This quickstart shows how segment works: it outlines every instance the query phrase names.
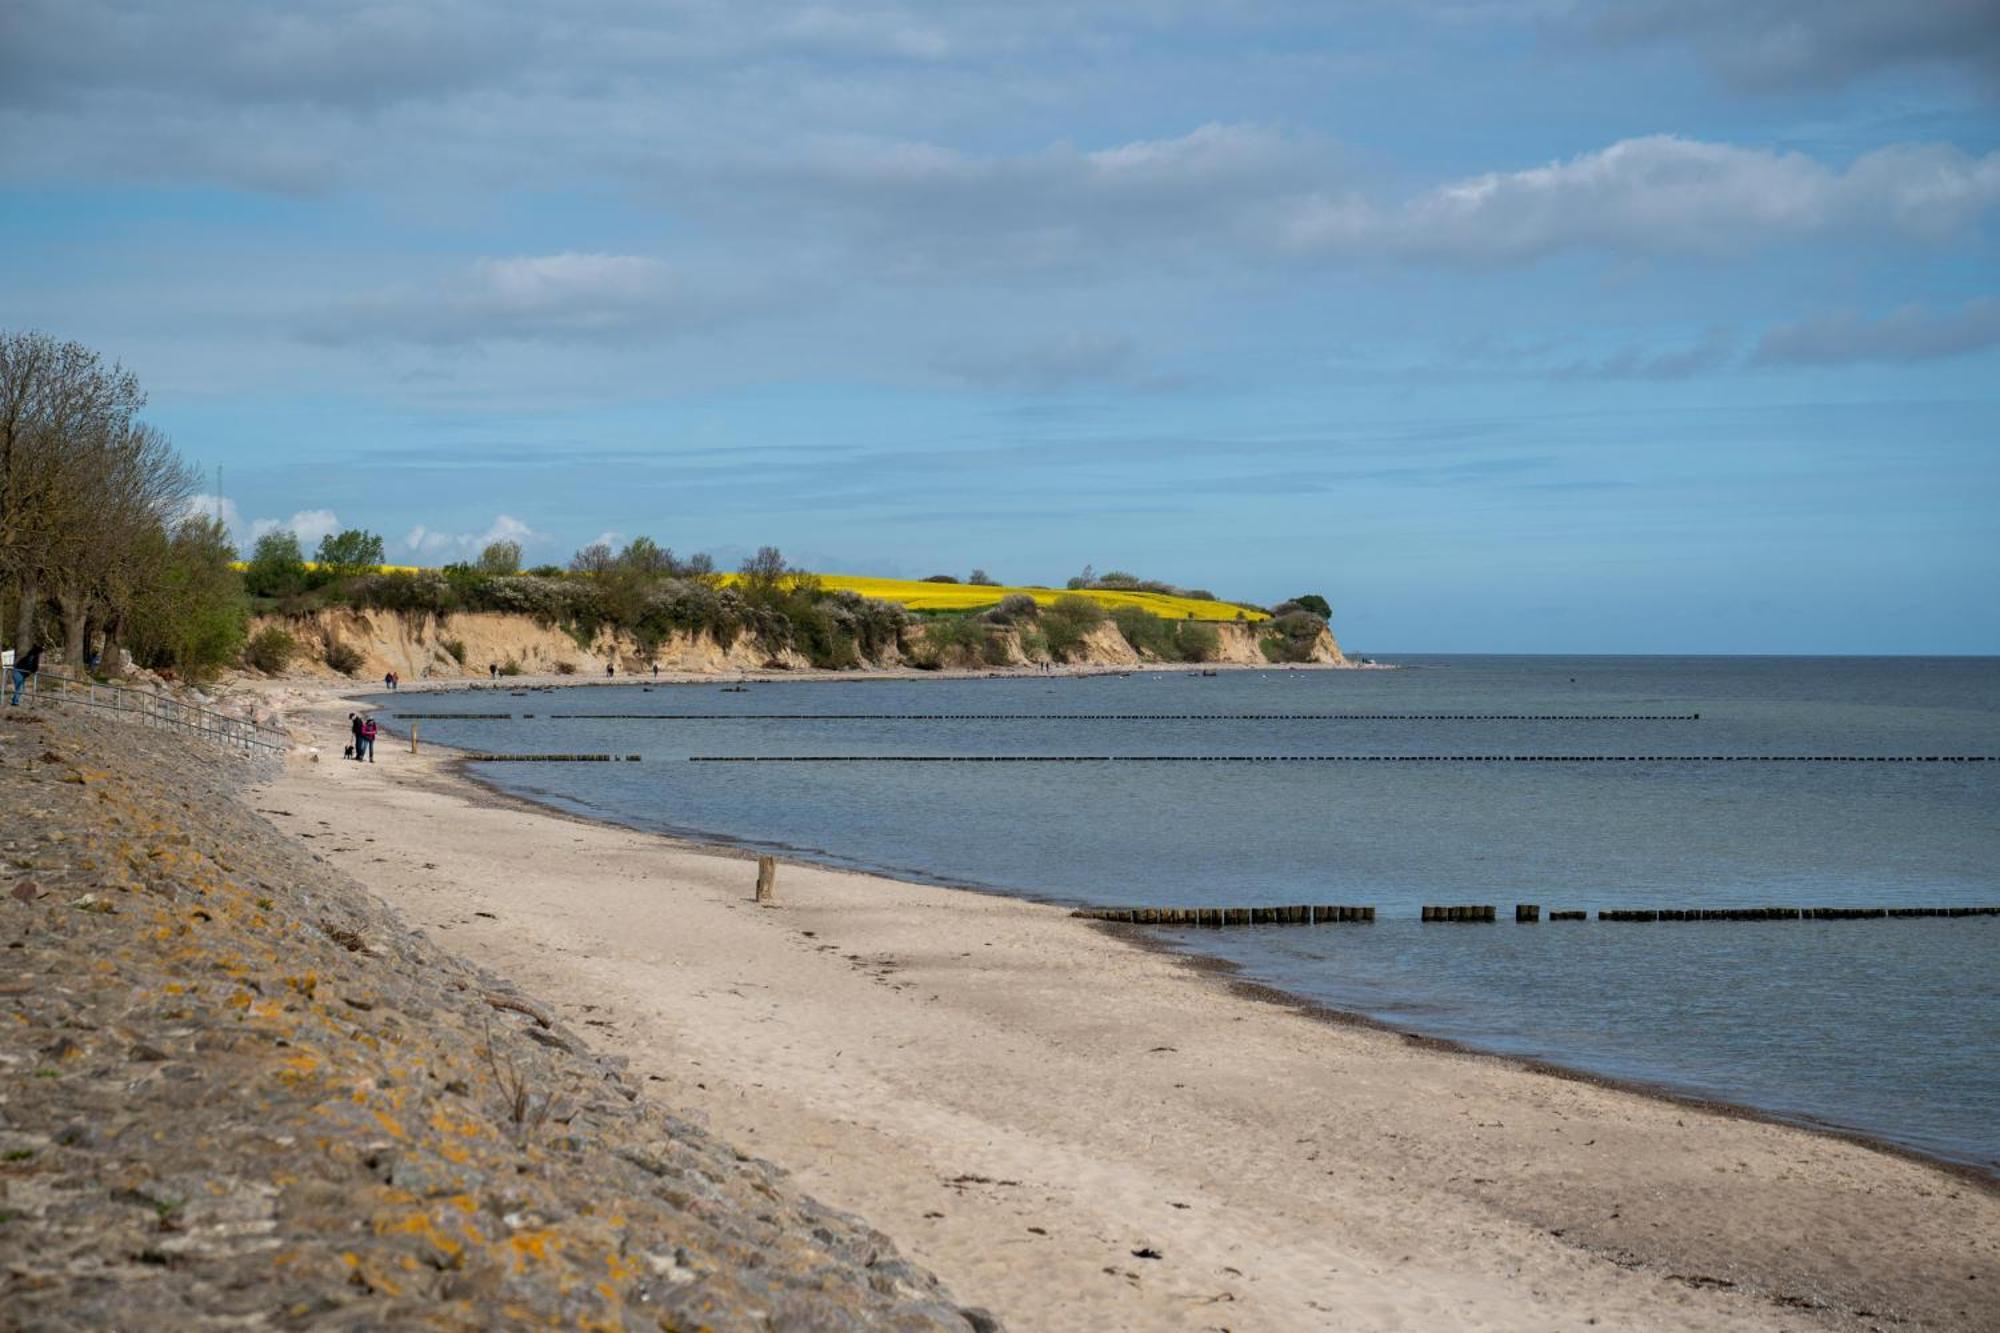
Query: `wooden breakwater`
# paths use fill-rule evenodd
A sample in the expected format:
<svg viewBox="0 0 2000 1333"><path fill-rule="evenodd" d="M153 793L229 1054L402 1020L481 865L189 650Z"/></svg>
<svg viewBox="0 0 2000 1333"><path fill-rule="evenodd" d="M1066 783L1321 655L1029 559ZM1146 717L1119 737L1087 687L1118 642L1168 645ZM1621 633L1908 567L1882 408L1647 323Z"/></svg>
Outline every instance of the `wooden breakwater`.
<svg viewBox="0 0 2000 1333"><path fill-rule="evenodd" d="M620 755L608 754L503 754L479 753L462 756L466 761L483 762L642 762L639 754Z"/></svg>
<svg viewBox="0 0 2000 1333"><path fill-rule="evenodd" d="M970 764L1096 764L1100 763L1197 764L1428 764L1453 763L1510 764L1894 764L1911 765L2000 763L2000 756L1976 755L1796 755L1632 754L1596 755L1560 754L1437 754L1179 755L881 755L700 755L687 758L694 763L833 764L961 763Z"/></svg>
<svg viewBox="0 0 2000 1333"><path fill-rule="evenodd" d="M1491 923L1497 920L1496 906L1492 905L1433 906L1427 905L1421 908L1421 920L1426 923L1437 922L1464 923Z"/></svg>
<svg viewBox="0 0 2000 1333"><path fill-rule="evenodd" d="M1370 924L1377 918L1374 906L1301 904L1282 906L1228 907L1133 907L1076 909L1071 916L1085 919L1132 924L1221 928L1230 926L1279 925Z"/></svg>
<svg viewBox="0 0 2000 1333"><path fill-rule="evenodd" d="M1280 906L1206 907L1116 907L1075 909L1072 917L1125 924L1213 928L1267 925L1373 924L1377 919L1374 906L1302 905ZM1601 909L1595 915L1601 922L1732 922L1986 917L2000 916L2000 906L1962 906L1954 907L1786 907L1675 909ZM1496 904L1422 905L1419 919L1424 923L1492 924L1501 919ZM1513 920L1518 924L1535 924L1544 919L1540 905L1515 903ZM1545 918L1550 922L1585 922L1592 916L1586 909L1550 910Z"/></svg>
<svg viewBox="0 0 2000 1333"><path fill-rule="evenodd" d="M1597 913L1598 921L1623 923L1741 921L1854 920L2000 916L2000 906L1958 906L1954 907L1786 907L1675 909L1604 909Z"/></svg>

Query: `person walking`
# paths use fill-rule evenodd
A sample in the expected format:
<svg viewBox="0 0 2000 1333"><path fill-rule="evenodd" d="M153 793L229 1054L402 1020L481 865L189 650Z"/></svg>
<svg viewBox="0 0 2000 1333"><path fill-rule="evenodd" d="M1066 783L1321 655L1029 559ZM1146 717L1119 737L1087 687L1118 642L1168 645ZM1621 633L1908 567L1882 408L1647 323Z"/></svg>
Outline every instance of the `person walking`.
<svg viewBox="0 0 2000 1333"><path fill-rule="evenodd" d="M9 702L9 707L18 705L26 683L37 673L41 654L41 646L37 644L18 657L12 669L13 692Z"/></svg>
<svg viewBox="0 0 2000 1333"><path fill-rule="evenodd" d="M376 738L378 733L377 722L370 716L363 723L363 741L366 753L367 762L373 764Z"/></svg>
<svg viewBox="0 0 2000 1333"><path fill-rule="evenodd" d="M489 663L489 679L493 679L497 680L499 673L497 663Z"/></svg>
<svg viewBox="0 0 2000 1333"><path fill-rule="evenodd" d="M363 726L360 714L351 712L349 716L351 739L347 757L358 760L363 756Z"/></svg>

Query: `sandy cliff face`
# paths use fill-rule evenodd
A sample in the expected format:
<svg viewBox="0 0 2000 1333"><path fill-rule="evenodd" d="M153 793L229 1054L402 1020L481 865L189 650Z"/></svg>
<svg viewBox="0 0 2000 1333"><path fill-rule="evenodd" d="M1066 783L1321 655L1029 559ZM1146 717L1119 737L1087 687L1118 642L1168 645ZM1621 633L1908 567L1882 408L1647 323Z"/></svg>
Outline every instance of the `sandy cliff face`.
<svg viewBox="0 0 2000 1333"><path fill-rule="evenodd" d="M620 675L645 673L655 660L662 671L723 673L767 668L808 669L811 663L792 649L774 654L747 636L725 648L708 634L676 634L649 656L630 635L605 629L583 639L523 615L480 612L438 617L339 608L299 617L262 616L252 624L252 633L272 624L291 632L302 647L288 675L331 678L338 674L324 664L328 646L336 642L359 652L362 663L351 675L374 680L393 670L407 681L487 677L489 665L517 665L525 675L550 675L569 670L580 676L601 676L612 662ZM1148 664L1108 621L1092 630L1072 666L1126 668ZM1266 666L1259 625L1219 622L1217 665ZM1048 660L1045 654L1025 655L1017 630L998 631L1009 665L1034 665ZM1330 631L1315 642L1309 661L1318 665L1350 666ZM921 657L925 628L913 625L907 637L911 657ZM872 667L907 666L903 653L893 651Z"/></svg>
<svg viewBox="0 0 2000 1333"><path fill-rule="evenodd" d="M252 634L269 624L291 632L303 647L289 674L332 677L338 674L323 664L330 640L358 650L364 662L352 675L362 679L378 678L392 669L407 680L487 677L489 665L517 664L525 674L545 675L560 672L566 663L577 675L601 676L614 661L620 674L643 672L655 659L662 670L727 672L779 665L797 670L809 664L790 650L774 655L745 637L725 648L707 634L673 635L649 658L630 635L604 630L582 641L562 629L541 625L528 616L483 612L454 614L442 621L431 615L405 616L390 612L329 609L303 617L262 617L252 624ZM463 648L462 664L451 647Z"/></svg>
<svg viewBox="0 0 2000 1333"><path fill-rule="evenodd" d="M1156 662L1156 658L1136 651L1109 621L1094 628L1084 640L1082 652L1067 665L1108 668L1134 667ZM1256 624L1227 622L1212 624L1218 635L1218 651L1212 662L1218 665L1258 666L1271 665L1261 646L1263 635ZM1340 667L1352 666L1330 631L1323 631L1313 645L1307 661L1311 664ZM1050 660L1045 653L1027 653L1023 648L1019 631L1009 629L996 634L1007 651L1007 665L1020 666L1037 665ZM913 647L921 641L914 636L922 630L913 633ZM978 665L970 662L947 665Z"/></svg>

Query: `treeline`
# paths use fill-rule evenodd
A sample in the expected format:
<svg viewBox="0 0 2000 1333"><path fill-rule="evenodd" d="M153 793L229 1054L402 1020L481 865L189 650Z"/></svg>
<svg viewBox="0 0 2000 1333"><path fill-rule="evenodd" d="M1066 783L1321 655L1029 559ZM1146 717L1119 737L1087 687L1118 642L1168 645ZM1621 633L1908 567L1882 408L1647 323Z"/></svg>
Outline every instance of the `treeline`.
<svg viewBox="0 0 2000 1333"><path fill-rule="evenodd" d="M161 434L137 418L147 399L134 375L82 345L35 332L0 332L0 587L4 585L11 649L60 646L69 670L94 667L110 675L122 671L126 651L139 664L199 677L234 659L244 638L246 606L227 533L216 519L189 513L197 478Z"/></svg>

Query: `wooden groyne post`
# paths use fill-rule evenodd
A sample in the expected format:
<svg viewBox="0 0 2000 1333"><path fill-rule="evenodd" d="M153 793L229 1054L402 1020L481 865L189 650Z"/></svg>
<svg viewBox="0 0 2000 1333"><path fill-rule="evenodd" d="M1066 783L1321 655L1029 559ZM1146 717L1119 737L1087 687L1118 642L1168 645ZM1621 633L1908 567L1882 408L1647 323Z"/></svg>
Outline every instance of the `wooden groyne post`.
<svg viewBox="0 0 2000 1333"><path fill-rule="evenodd" d="M774 902L777 865L774 857L767 855L759 855L757 862L757 874L754 901L760 904L768 904Z"/></svg>
<svg viewBox="0 0 2000 1333"><path fill-rule="evenodd" d="M1453 923L1491 923L1497 921L1497 911L1495 905L1474 905L1438 906L1426 905L1421 908L1421 920L1426 923L1436 922Z"/></svg>
<svg viewBox="0 0 2000 1333"><path fill-rule="evenodd" d="M1221 927L1275 925L1374 924L1377 910L1372 906L1298 904L1285 906L1172 908L1162 907L1107 908L1083 908L1072 911L1072 917L1111 922L1160 926Z"/></svg>
<svg viewBox="0 0 2000 1333"><path fill-rule="evenodd" d="M410 752L413 756L418 753L419 745L419 725L412 721L409 738Z"/></svg>
<svg viewBox="0 0 2000 1333"><path fill-rule="evenodd" d="M1514 919L1517 924L1539 923L1541 917L1541 907L1537 904L1516 903Z"/></svg>

